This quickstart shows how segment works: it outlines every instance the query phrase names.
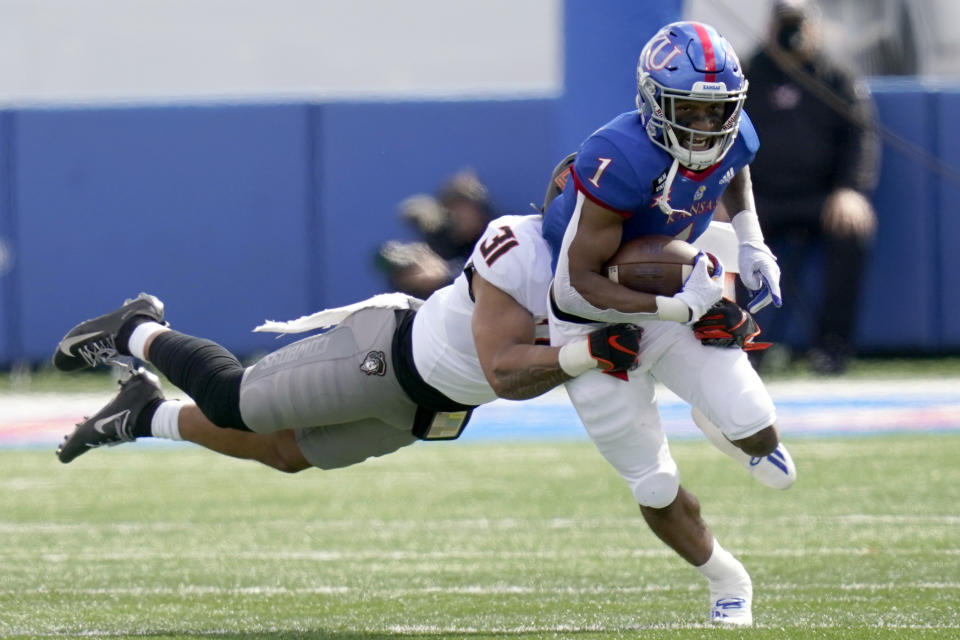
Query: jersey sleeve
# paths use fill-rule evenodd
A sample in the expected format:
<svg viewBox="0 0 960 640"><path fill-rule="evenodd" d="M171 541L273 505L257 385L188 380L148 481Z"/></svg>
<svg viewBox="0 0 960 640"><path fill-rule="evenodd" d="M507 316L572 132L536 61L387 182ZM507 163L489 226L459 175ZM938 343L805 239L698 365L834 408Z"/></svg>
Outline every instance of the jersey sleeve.
<svg viewBox="0 0 960 640"><path fill-rule="evenodd" d="M515 230L522 217L518 216L505 216L492 221L476 244L470 259L470 263L476 274L505 292L516 298L523 289L525 270L523 266L526 261L532 258L532 250L529 239Z"/></svg>
<svg viewBox="0 0 960 640"><path fill-rule="evenodd" d="M745 110L742 114L738 133L738 137L745 148L745 160L744 165L748 164L753 161L756 154L759 149L760 143L758 135L754 126Z"/></svg>
<svg viewBox="0 0 960 640"><path fill-rule="evenodd" d="M545 315L548 286L552 276L549 247L541 234L539 215L529 216L505 216L492 221L475 247L470 263L475 273L491 284L512 297L522 306L535 315Z"/></svg>
<svg viewBox="0 0 960 640"><path fill-rule="evenodd" d="M577 189L585 194L588 199L625 217L630 217L643 203L649 196L649 188L645 194L640 191L635 169L616 145L604 136L596 134L587 139L578 153L573 169L573 177Z"/></svg>

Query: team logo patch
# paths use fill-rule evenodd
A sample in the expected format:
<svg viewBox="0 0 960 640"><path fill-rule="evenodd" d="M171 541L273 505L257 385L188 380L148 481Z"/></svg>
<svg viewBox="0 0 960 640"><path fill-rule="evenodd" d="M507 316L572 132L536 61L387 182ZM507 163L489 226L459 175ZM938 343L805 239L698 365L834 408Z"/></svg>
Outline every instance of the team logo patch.
<svg viewBox="0 0 960 640"><path fill-rule="evenodd" d="M360 370L367 375L375 375L384 376L386 371L385 353L381 351L371 351L366 356L364 360L360 366Z"/></svg>

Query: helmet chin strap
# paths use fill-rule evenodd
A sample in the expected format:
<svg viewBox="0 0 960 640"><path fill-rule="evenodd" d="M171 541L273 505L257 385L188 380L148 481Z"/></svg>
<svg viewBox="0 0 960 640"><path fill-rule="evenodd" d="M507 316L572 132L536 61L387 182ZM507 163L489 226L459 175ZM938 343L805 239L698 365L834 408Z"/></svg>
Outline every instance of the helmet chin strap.
<svg viewBox="0 0 960 640"><path fill-rule="evenodd" d="M669 216L673 212L673 208L669 205L669 193L678 170L679 164L679 160L675 157L669 169L663 188L662 194L658 201L658 206L664 214Z"/></svg>
<svg viewBox="0 0 960 640"><path fill-rule="evenodd" d="M663 136L670 149L669 152L676 158L679 149L688 160L683 165L695 171L701 170L718 162L726 154L715 153L711 156L706 155L724 144L721 139L714 139L708 148L702 151L696 151L681 144L675 131L665 123ZM692 133L683 132L683 135L690 137L690 144L693 144ZM720 132L704 132L704 134L714 135Z"/></svg>

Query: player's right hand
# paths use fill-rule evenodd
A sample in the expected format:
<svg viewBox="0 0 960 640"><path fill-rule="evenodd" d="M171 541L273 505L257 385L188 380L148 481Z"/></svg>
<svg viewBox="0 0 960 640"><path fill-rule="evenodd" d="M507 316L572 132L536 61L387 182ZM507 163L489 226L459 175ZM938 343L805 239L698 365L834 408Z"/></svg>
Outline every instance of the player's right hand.
<svg viewBox="0 0 960 640"><path fill-rule="evenodd" d="M722 298L723 292L723 269L719 261L711 255L701 251L696 257L692 271L684 283L681 292L672 297L681 301L689 307L691 311L690 318L686 324L691 324L700 319L708 309ZM708 262L712 262L714 269L713 275L708 274Z"/></svg>
<svg viewBox="0 0 960 640"><path fill-rule="evenodd" d="M592 369L599 369L608 373L618 373L635 369L638 365L639 342L643 331L637 324L618 323L603 326L590 332L585 339L578 339L562 346L558 355L558 363L561 370L571 377L576 377Z"/></svg>
<svg viewBox="0 0 960 640"><path fill-rule="evenodd" d="M627 371L635 369L638 365L639 342L642 335L642 328L633 324L619 323L604 326L591 332L588 336L590 355L597 362L596 367L608 373Z"/></svg>

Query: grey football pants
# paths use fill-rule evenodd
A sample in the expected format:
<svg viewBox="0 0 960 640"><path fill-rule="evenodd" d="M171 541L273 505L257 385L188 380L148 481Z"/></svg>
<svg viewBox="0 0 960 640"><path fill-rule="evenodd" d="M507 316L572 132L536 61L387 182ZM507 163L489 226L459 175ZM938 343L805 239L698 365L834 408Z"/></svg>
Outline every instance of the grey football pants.
<svg viewBox="0 0 960 640"><path fill-rule="evenodd" d="M240 388L240 411L244 421L253 432L264 433L293 428L303 456L316 467L327 469L346 466L392 452L415 441L411 431L417 407L405 394L396 378L391 353L391 346L396 323L396 312L391 309L367 308L356 312L328 332L303 339L269 354L245 371Z"/></svg>

